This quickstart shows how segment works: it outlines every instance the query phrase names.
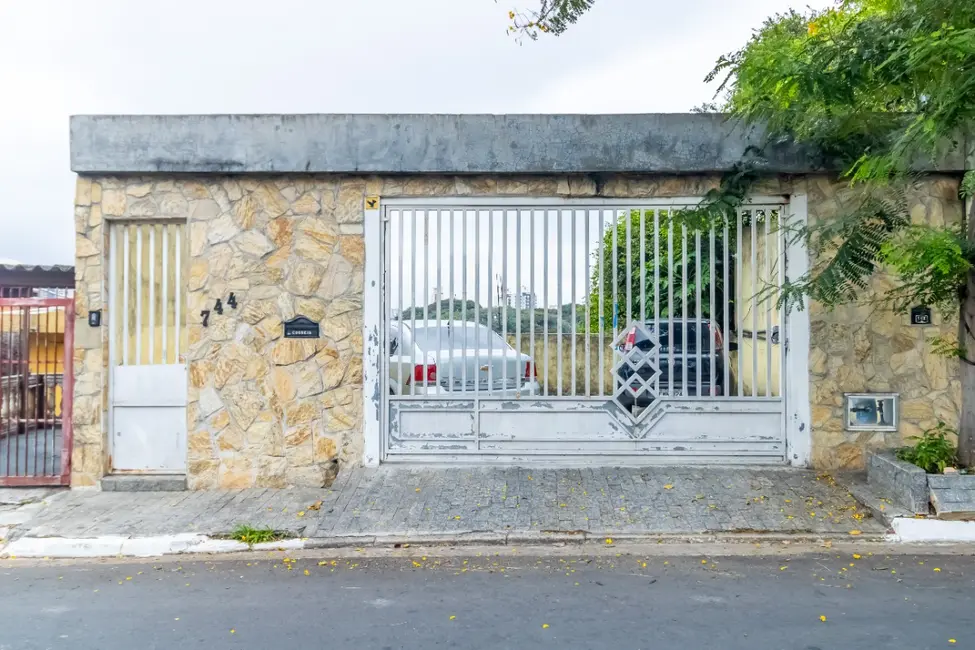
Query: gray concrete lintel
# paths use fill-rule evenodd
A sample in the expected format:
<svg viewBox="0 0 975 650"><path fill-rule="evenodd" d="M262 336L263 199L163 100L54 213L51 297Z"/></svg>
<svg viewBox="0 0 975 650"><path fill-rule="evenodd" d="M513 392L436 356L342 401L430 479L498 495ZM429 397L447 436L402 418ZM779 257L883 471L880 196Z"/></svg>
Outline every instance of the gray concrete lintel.
<svg viewBox="0 0 975 650"><path fill-rule="evenodd" d="M81 115L70 118L71 170L83 174L198 173L315 173L398 174L708 173L729 171L762 140L761 130L746 127L720 114L519 115L479 115L305 114L297 115ZM768 173L809 173L823 168L816 156L785 142L765 149ZM964 155L960 153L940 168L964 167Z"/></svg>

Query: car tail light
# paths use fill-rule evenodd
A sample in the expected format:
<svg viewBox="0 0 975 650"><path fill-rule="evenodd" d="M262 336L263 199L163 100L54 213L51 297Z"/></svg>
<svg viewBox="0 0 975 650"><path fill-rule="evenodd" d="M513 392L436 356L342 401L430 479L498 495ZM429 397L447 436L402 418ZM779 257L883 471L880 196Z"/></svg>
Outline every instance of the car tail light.
<svg viewBox="0 0 975 650"><path fill-rule="evenodd" d="M423 382L425 381L435 383L437 382L437 366L434 364L419 364L414 367L413 377L414 383Z"/></svg>
<svg viewBox="0 0 975 650"><path fill-rule="evenodd" d="M534 361L527 361L525 366L524 379L537 379L537 368L533 362Z"/></svg>
<svg viewBox="0 0 975 650"><path fill-rule="evenodd" d="M634 348L636 341L636 328L632 328L627 334L625 341L624 347L624 351L629 352Z"/></svg>
<svg viewBox="0 0 975 650"><path fill-rule="evenodd" d="M723 336L721 331L719 327L712 323L708 325L714 339L715 348L719 350L723 348Z"/></svg>

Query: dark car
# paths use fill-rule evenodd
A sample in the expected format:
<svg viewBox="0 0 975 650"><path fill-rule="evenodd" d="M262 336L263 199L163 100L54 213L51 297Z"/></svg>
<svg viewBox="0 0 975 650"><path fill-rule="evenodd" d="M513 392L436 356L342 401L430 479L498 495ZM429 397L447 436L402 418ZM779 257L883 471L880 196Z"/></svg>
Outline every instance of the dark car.
<svg viewBox="0 0 975 650"><path fill-rule="evenodd" d="M708 319L663 319L646 322L643 328L632 327L617 352L629 359L629 363L624 362L615 373L617 390L622 386L629 388L619 394L618 400L624 407L647 407L655 399L647 392L636 375L649 385L652 375L653 344L649 336L659 326L659 374L657 386L660 397L700 396L726 396L734 385L733 379L729 377L731 387L725 386L725 341L719 326ZM728 352L737 350L737 345L730 342Z"/></svg>

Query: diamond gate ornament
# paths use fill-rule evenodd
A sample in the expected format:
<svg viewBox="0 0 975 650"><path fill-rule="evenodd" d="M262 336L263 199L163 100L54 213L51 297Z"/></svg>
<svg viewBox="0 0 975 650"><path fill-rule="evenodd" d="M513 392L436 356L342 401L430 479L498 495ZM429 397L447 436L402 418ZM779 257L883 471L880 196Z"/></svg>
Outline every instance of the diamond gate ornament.
<svg viewBox="0 0 975 650"><path fill-rule="evenodd" d="M645 323L632 321L611 344L616 362L613 367L614 389L612 399L620 409L627 414L634 423L640 422L648 415L659 400L658 379L661 374L659 366L659 342L655 332L647 328ZM626 405L621 400L622 395L627 395ZM633 414L637 407L641 409L638 415ZM633 405L628 407L631 396Z"/></svg>

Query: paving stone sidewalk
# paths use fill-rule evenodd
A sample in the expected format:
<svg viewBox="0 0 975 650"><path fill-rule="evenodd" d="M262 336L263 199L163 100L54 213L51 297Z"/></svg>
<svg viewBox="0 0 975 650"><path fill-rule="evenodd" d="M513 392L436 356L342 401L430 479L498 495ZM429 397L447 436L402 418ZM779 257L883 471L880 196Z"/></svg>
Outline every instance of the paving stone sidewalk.
<svg viewBox="0 0 975 650"><path fill-rule="evenodd" d="M303 538L334 538L354 536L460 536L476 533L567 533L661 535L749 532L848 535L852 529L875 535L885 530L843 487L811 471L730 467L534 469L522 468L382 468L345 471L330 489L262 489L174 493L66 491L47 496L40 507L34 502L30 518L12 530L11 536L86 538L113 535L140 537L186 533L223 534L240 524L284 530Z"/></svg>

